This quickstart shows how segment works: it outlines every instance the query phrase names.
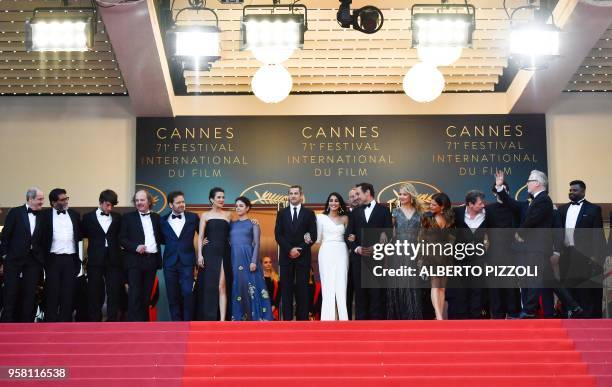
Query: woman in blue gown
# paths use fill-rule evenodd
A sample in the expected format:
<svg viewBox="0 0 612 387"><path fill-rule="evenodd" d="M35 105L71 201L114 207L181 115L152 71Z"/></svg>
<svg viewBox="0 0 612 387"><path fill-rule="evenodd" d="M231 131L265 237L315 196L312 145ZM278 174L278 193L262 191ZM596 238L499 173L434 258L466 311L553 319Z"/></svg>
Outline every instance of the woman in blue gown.
<svg viewBox="0 0 612 387"><path fill-rule="evenodd" d="M247 217L251 206L250 200L245 197L240 197L235 200L238 219L230 224L231 261L233 276L232 289L231 293L232 297L231 309L233 321L268 321L273 319L270 299L259 259L260 235L260 228Z"/></svg>

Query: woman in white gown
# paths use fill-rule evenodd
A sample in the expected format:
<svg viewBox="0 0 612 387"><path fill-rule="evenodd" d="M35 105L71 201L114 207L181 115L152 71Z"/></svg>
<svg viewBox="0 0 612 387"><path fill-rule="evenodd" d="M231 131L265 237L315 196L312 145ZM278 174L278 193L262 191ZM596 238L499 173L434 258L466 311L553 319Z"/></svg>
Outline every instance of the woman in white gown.
<svg viewBox="0 0 612 387"><path fill-rule="evenodd" d="M348 219L345 202L339 193L334 192L329 195L324 213L317 215L317 243L321 243L318 259L322 293L322 301L321 320L336 320L336 307L339 320L348 320L346 300L348 265L348 249L344 237Z"/></svg>

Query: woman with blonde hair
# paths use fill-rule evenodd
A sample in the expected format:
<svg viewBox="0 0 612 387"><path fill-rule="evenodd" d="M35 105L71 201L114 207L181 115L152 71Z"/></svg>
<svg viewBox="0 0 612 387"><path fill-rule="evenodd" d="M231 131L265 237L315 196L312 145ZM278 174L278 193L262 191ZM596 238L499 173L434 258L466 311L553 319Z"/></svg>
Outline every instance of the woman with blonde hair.
<svg viewBox="0 0 612 387"><path fill-rule="evenodd" d="M398 189L398 206L392 210L392 215L394 234L394 238L401 241L406 241L409 243L416 243L418 240L423 204L418 197L418 193L414 186L410 183L405 183ZM422 319L421 295L420 290L416 287L412 278L392 277L392 282L387 286L386 299L387 320L418 320ZM405 265L415 265L417 261L409 259L411 257L393 257L389 263L392 268L398 268Z"/></svg>

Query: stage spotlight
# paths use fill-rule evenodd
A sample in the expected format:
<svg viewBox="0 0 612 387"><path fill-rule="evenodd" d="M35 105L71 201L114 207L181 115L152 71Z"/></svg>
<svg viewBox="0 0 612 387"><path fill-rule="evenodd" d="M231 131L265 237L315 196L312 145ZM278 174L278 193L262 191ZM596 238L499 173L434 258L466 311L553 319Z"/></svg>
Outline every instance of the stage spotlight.
<svg viewBox="0 0 612 387"><path fill-rule="evenodd" d="M179 63L182 69L193 70L210 70L211 64L220 58L220 30L218 26L218 17L214 10L201 6L192 6L186 8L180 9L173 20L173 24L166 32L166 38L167 50L173 61ZM202 23L208 23L210 24L181 26L177 25L177 21L181 12L186 10L197 11L209 11L215 18L214 25L212 25L212 20L202 20Z"/></svg>
<svg viewBox="0 0 612 387"><path fill-rule="evenodd" d="M252 51L256 59L266 64L278 64L287 60L293 53L295 49L303 47L304 39L304 16L299 14L265 15L254 14L252 15L246 15L243 20L243 48Z"/></svg>
<svg viewBox="0 0 612 387"><path fill-rule="evenodd" d="M196 70L201 69L209 69L212 62L217 61L220 57L220 30L215 26L174 26L167 31L169 48L173 59L182 63L187 68Z"/></svg>
<svg viewBox="0 0 612 387"><path fill-rule="evenodd" d="M340 0L341 3L337 12L337 20L340 26L344 28L352 28L366 34L372 34L380 30L384 22L384 17L381 10L373 6L367 6L354 10L351 15L350 5L353 0Z"/></svg>
<svg viewBox="0 0 612 387"><path fill-rule="evenodd" d="M461 5L457 4L416 4L411 8L412 47L416 48L420 59L435 66L449 66L460 58L463 48L472 46L472 35L475 28L475 7L468 4ZM417 8L426 12L416 12Z"/></svg>
<svg viewBox="0 0 612 387"><path fill-rule="evenodd" d="M560 34L560 30L554 23L553 15L550 10L532 5L528 5L515 9L510 16L511 27L510 42L510 55L513 60L517 62L522 69L534 71L547 68L550 61L559 56ZM516 23L513 19L515 12L527 9L534 9L534 21ZM545 22L549 15L551 18L551 24Z"/></svg>
<svg viewBox="0 0 612 387"><path fill-rule="evenodd" d="M34 17L25 20L25 39L26 51L65 51L69 52L76 51L87 51L93 47L96 28L95 17L95 10L90 8L73 8L69 9L57 8L39 8L34 10Z"/></svg>
<svg viewBox="0 0 612 387"><path fill-rule="evenodd" d="M265 64L279 64L287 60L297 48L302 48L304 43L304 35L307 28L307 8L302 5L284 5L276 4L271 6L261 5L244 6L241 27L242 40L241 45L241 50L251 50L256 59ZM273 13L257 13L247 14L246 11L265 10L272 8ZM287 8L289 13L277 13L280 8ZM296 13L295 10L301 10L305 13Z"/></svg>

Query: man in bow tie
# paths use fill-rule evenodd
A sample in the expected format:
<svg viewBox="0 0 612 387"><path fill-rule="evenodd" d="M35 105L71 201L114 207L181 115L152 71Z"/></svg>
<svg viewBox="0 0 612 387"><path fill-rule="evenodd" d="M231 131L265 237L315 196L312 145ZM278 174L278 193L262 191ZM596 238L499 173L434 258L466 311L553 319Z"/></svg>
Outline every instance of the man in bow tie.
<svg viewBox="0 0 612 387"><path fill-rule="evenodd" d="M569 289L572 295L585 311L581 317L590 318L602 318L602 299L603 295L602 280L605 252L605 238L603 227L602 211L601 207L590 202L585 199L586 185L582 180L574 180L569 183L569 195L570 202L563 205L559 208L562 226L565 231L560 263L562 278Z"/></svg>
<svg viewBox="0 0 612 387"><path fill-rule="evenodd" d="M185 211L186 207L184 193L180 191L174 191L167 194L167 201L171 212L161 218L161 229L165 243L163 258L163 268L170 312L172 321L191 321L193 314L193 298L194 270L196 263L196 257L194 245L194 240L199 224L199 218L197 214Z"/></svg>
<svg viewBox="0 0 612 387"><path fill-rule="evenodd" d="M81 224L80 215L75 211L68 208L69 198L65 189L55 188L48 194L51 208L41 212L40 233L35 235L34 248L43 260L46 275L45 284L46 303L45 322L71 322L74 309L74 299L77 277L81 269L78 244L81 239Z"/></svg>
<svg viewBox="0 0 612 387"><path fill-rule="evenodd" d="M153 197L147 190L139 190L134 194L133 201L136 211L123 215L120 233L120 243L124 250L124 263L128 273L128 321L149 321L149 302L154 283L157 269L161 269L161 244L163 244L163 236L161 232L160 215L150 210L153 203Z"/></svg>
<svg viewBox="0 0 612 387"><path fill-rule="evenodd" d="M12 208L7 215L1 237L0 250L4 272L4 308L1 321L8 322L34 322L36 303L36 289L42 274L42 262L33 251L32 241L34 233L38 232L39 220L38 214L44 203L44 193L34 186L26 191L26 205Z"/></svg>
<svg viewBox="0 0 612 387"><path fill-rule="evenodd" d="M361 206L352 212L346 232L346 240L351 252L349 262L355 299L355 320L381 320L385 318L385 308L384 289L376 287L362 288L362 270L366 271L365 275L371 276L374 261L372 259L373 245L377 243L386 243L392 235L392 219L390 211L387 207L376 202L374 187L369 183L359 183L355 187Z"/></svg>
<svg viewBox="0 0 612 387"><path fill-rule="evenodd" d="M118 314L119 302L124 280L123 265L119 240L119 234L121 222L121 215L113 211L113 207L118 203L117 194L111 190L103 190L99 196L99 206L93 211L85 215L82 222L83 228L83 237L88 239L87 258L87 272L88 282L87 286L88 300L88 316L90 321L99 322L102 318L101 309L104 301L106 288L107 312L107 321L118 321Z"/></svg>

